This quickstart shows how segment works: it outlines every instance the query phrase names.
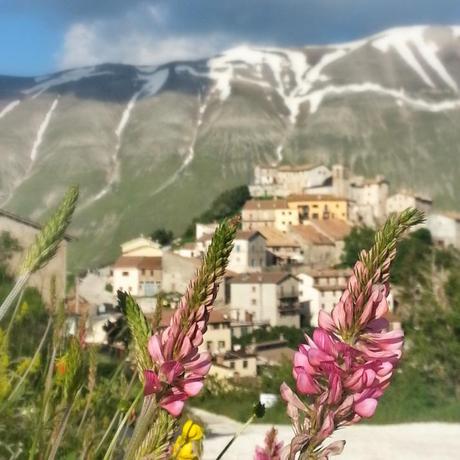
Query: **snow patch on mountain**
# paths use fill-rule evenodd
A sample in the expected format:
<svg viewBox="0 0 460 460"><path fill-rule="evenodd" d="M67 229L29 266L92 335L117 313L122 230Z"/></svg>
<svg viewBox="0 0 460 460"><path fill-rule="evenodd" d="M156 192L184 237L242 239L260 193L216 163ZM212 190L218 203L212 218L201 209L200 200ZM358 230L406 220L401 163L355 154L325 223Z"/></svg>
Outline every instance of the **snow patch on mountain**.
<svg viewBox="0 0 460 460"><path fill-rule="evenodd" d="M166 68L153 70L153 73L147 73L139 72L138 76L139 80L143 81L142 96L146 97L150 97L155 95L159 92L166 82L169 75L169 70Z"/></svg>
<svg viewBox="0 0 460 460"><path fill-rule="evenodd" d="M265 90L274 91L280 96L289 112L289 121L293 126L297 120L301 105L304 101L304 97L313 89L315 83L328 81L329 77L323 73L327 66L345 56L350 52L361 46L363 42L354 42L332 50L321 57L317 64L311 66L308 61L308 50L297 50L274 48L258 48L246 46L240 46L229 50L209 60L207 72L201 72L189 65L176 65L175 70L179 72L186 72L196 77L207 78L215 83L210 92L216 94L223 103L232 93L232 82L242 82L255 85ZM282 152L282 148L276 151Z"/></svg>
<svg viewBox="0 0 460 460"><path fill-rule="evenodd" d="M202 124L204 115L206 111L208 105L209 99L209 95L202 100L203 96L199 93L198 100L198 109L196 118L196 122L193 130L191 140L189 145L187 149L187 154L184 159L181 165L173 175L171 176L152 193L152 197L158 194L174 183L175 183L187 166L193 161L195 154L195 146L197 138L199 133L199 129Z"/></svg>
<svg viewBox="0 0 460 460"><path fill-rule="evenodd" d="M386 88L374 83L368 82L360 84L353 84L341 86L329 86L313 92L305 97L304 100L310 102L310 114L316 113L324 99L330 96L354 93L372 92L395 98L398 105L403 102L411 106L416 109L433 112L437 112L456 109L460 107L460 99L448 100L438 102L428 101L418 98L409 97L404 91Z"/></svg>
<svg viewBox="0 0 460 460"><path fill-rule="evenodd" d="M92 197L85 203L79 207L79 211L85 208L104 197L111 189L114 183L119 179L120 173L119 153L122 141L122 135L128 123L133 110L140 97L151 97L157 94L163 87L169 75L169 69L159 69L155 67L150 69L138 68L138 78L143 84L140 90L136 91L128 102L123 112L119 122L115 129L115 134L117 137L117 142L111 160L112 165L107 184L98 194Z"/></svg>
<svg viewBox="0 0 460 460"><path fill-rule="evenodd" d="M5 106L0 112L0 119L1 119L19 105L21 101L19 100L14 100Z"/></svg>
<svg viewBox="0 0 460 460"><path fill-rule="evenodd" d="M132 111L139 96L141 92L142 91L137 91L131 98L128 103L123 112L119 123L115 130L115 133L118 139L120 140L122 134L129 120Z"/></svg>
<svg viewBox="0 0 460 460"><path fill-rule="evenodd" d="M432 80L425 70L422 64L427 65L452 89L456 92L459 90L457 84L445 67L439 58L437 54L439 50L435 42L427 37L426 34L428 27L422 26L415 26L413 27L394 29L379 34L372 42L373 47L385 53L393 48L403 59L419 76L428 86L434 88L435 86ZM413 50L415 50L423 59L423 63L419 62Z"/></svg>
<svg viewBox="0 0 460 460"><path fill-rule="evenodd" d="M21 92L24 94L30 96L34 99L41 95L42 93L55 86L59 86L60 85L78 81L84 78L89 78L112 74L114 72L106 71L97 71L95 66L90 67L86 67L78 69L75 69L63 72L55 76L51 75L52 76L40 77L34 79L38 84Z"/></svg>
<svg viewBox="0 0 460 460"><path fill-rule="evenodd" d="M44 135L49 125L52 115L56 108L58 104L59 98L56 98L52 103L43 120L38 129L30 154L30 158L33 163L37 156L39 148L42 143Z"/></svg>

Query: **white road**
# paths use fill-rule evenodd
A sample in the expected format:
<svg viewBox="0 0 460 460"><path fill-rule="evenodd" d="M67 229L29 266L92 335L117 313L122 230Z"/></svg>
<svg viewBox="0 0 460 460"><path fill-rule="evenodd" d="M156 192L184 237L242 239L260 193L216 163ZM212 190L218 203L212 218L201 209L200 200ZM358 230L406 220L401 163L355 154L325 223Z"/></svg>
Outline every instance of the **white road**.
<svg viewBox="0 0 460 460"><path fill-rule="evenodd" d="M344 439L347 443L341 456L335 458L342 460L460 460L460 424L434 423L412 423L410 424L373 426L361 425L345 428L335 435L333 439ZM203 460L215 459L226 443L239 428L242 425L226 417L214 414L198 409L193 409L193 413L206 424L206 438L204 442L204 453ZM272 425L253 424L239 437L225 455L223 460L251 460L256 445L262 445L265 433ZM290 439L292 433L290 427L286 425L277 426L280 438L286 442Z"/></svg>

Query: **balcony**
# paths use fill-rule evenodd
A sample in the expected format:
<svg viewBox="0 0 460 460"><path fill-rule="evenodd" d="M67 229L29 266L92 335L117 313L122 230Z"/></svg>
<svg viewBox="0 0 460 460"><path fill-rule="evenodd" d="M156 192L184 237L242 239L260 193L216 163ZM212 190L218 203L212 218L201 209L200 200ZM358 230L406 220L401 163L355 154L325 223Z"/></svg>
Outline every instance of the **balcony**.
<svg viewBox="0 0 460 460"><path fill-rule="evenodd" d="M281 300L279 304L278 305L278 311L280 315L293 315L300 314L301 310L300 305L298 301L298 297L296 296L295 298L289 299L291 300L285 299Z"/></svg>

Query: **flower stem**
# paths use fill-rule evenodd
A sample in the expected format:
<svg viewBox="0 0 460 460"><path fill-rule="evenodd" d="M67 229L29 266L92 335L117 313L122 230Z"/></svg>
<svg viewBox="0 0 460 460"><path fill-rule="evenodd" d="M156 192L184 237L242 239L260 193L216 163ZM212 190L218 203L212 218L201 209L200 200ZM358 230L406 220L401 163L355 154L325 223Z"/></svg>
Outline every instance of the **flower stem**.
<svg viewBox="0 0 460 460"><path fill-rule="evenodd" d="M102 460L107 460L111 458L111 455L120 434L123 428L127 421L132 410L133 410L143 394L143 389L138 394L126 413L119 425L115 434L111 441L111 442Z"/></svg>
<svg viewBox="0 0 460 460"><path fill-rule="evenodd" d="M144 398L144 399L140 415L136 423L135 427L134 432L128 445L126 453L124 457L125 460L133 460L135 456L137 450L143 441L145 436L148 431L157 407L156 401L154 396L148 396Z"/></svg>
<svg viewBox="0 0 460 460"><path fill-rule="evenodd" d="M240 429L241 430L237 431L216 458L216 460L220 460L231 446L234 442L244 431L253 421L256 417L256 416L257 415L253 414Z"/></svg>

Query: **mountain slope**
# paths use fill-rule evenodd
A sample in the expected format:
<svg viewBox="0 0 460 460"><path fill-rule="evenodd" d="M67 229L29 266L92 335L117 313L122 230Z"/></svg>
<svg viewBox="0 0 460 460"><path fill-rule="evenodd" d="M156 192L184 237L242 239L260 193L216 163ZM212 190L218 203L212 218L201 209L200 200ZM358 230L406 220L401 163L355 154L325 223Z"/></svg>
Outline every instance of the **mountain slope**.
<svg viewBox="0 0 460 460"><path fill-rule="evenodd" d="M438 207L458 208L457 198L460 194L460 158L458 151L460 112L460 27L413 27L387 31L364 40L340 45L294 49L237 47L208 60L172 63L157 67L140 67L110 64L71 70L37 78L0 77L0 206L41 220L55 204L69 183L80 183L82 196L72 230L79 238L72 255L73 267L82 267L106 262L115 256L120 242L141 232L148 233L157 227L167 227L179 232L223 190L250 181L254 164L262 162L342 162L358 173L387 175L395 188L402 184L433 195Z"/></svg>

